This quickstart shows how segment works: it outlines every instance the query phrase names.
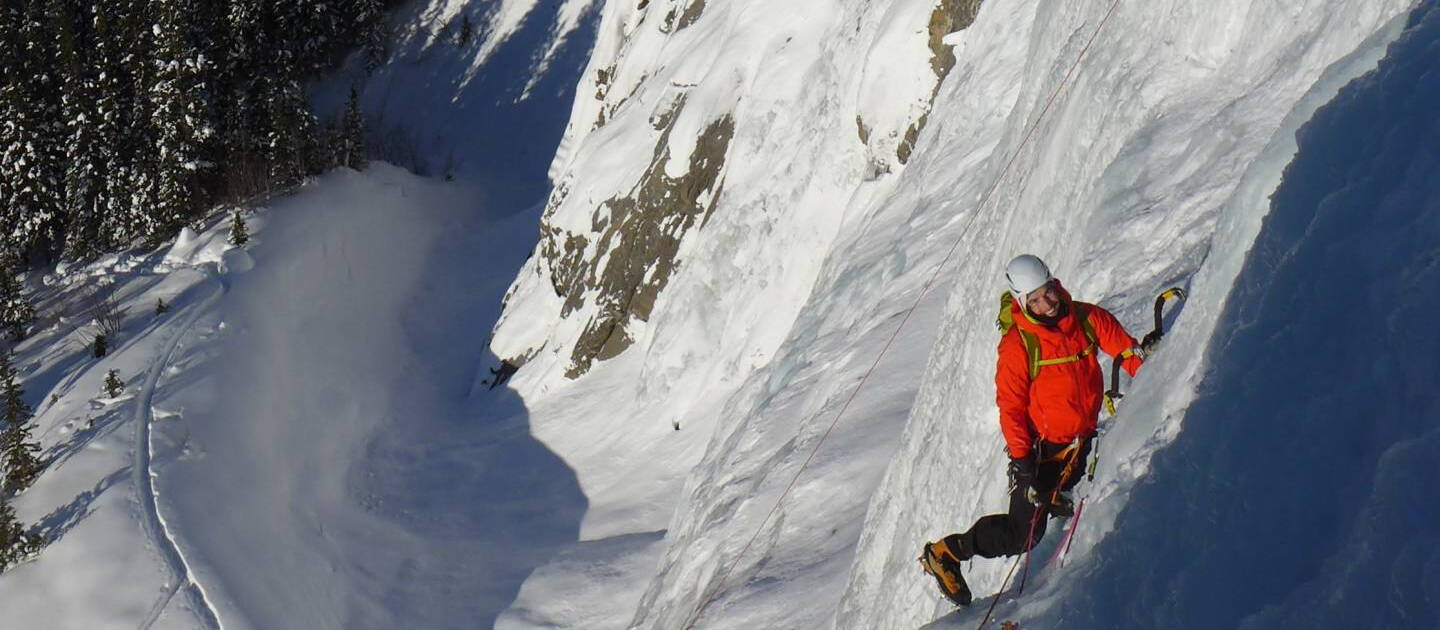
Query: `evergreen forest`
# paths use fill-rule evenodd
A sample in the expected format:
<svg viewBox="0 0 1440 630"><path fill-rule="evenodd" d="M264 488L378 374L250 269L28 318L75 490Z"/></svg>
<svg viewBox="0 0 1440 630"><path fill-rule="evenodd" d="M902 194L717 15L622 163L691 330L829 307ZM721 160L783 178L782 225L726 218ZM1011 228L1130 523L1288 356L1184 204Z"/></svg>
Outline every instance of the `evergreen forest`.
<svg viewBox="0 0 1440 630"><path fill-rule="evenodd" d="M21 268L164 240L220 204L237 203L290 189L306 176L340 164L358 166L364 159L355 111L331 124L322 123L311 110L305 83L358 50L372 70L385 55L385 10L395 0L107 0L0 0L0 245L6 263Z"/></svg>

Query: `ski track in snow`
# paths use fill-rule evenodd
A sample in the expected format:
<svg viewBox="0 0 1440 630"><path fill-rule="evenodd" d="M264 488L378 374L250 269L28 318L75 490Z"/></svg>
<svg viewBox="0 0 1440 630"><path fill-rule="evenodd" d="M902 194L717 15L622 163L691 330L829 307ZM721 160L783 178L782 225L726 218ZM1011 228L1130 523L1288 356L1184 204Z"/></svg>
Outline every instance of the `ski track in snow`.
<svg viewBox="0 0 1440 630"><path fill-rule="evenodd" d="M151 468L152 457L151 426L154 420L153 415L152 400L162 374L173 358L183 339L198 319L225 294L226 288L213 269L213 264L207 264L204 269L217 286L213 294L200 303L193 305L148 371L142 390L135 400L136 408L132 419L136 427L132 473L134 485L142 508L142 525L171 569L172 580L153 605L140 625L140 630L148 630L158 619L178 591L187 584L193 587L191 594L197 616L203 619L209 628L222 628L219 619L202 586L195 579L190 567L158 509Z"/></svg>

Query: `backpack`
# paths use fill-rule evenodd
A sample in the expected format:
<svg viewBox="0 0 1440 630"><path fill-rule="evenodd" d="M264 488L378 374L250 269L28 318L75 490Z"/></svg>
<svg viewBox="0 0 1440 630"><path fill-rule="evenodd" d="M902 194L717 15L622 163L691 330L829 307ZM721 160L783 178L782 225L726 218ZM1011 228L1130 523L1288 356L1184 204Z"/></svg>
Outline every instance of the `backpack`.
<svg viewBox="0 0 1440 630"><path fill-rule="evenodd" d="M1040 344L1036 335L1021 328L1016 328L1012 315L1012 302L1013 298L1009 292L1002 292L1000 299L1000 307L996 322L1002 336L1014 328L1019 335L1029 361L1029 375L1032 381L1037 376L1041 367L1079 361L1096 353L1098 346L1098 337L1088 317L1088 307L1078 302L1071 302L1071 306L1082 327L1089 344L1087 348L1077 354L1063 357L1046 359L1041 357Z"/></svg>

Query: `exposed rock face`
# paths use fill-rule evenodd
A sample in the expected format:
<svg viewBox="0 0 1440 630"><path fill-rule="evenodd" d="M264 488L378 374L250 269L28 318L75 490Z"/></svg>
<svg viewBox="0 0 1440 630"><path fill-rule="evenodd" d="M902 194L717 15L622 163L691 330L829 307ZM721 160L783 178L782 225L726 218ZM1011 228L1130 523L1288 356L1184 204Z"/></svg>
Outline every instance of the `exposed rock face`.
<svg viewBox="0 0 1440 630"><path fill-rule="evenodd" d="M664 22L661 27L662 32L671 33L684 29L694 23L704 11L706 0L692 0L677 13L677 9L673 8L667 12Z"/></svg>
<svg viewBox="0 0 1440 630"><path fill-rule="evenodd" d="M930 96L931 105L941 84L955 64L955 58L951 47L944 44L942 40L947 34L967 28L973 23L983 0L940 0L931 16L928 27L928 43L933 54L930 61L931 67L937 78L936 85ZM928 108L906 131L902 141L897 150L897 157L902 164L907 163L912 153L919 134L928 121Z"/></svg>
<svg viewBox="0 0 1440 630"><path fill-rule="evenodd" d="M574 343L559 356L570 355L564 374L573 379L585 374L595 363L615 357L635 343L633 321L648 321L657 299L677 268L676 256L688 231L704 225L719 201L723 187L725 160L737 123L724 109L699 115L709 123L696 127L691 115L684 126L676 124L686 105L686 93L697 85L688 78L670 78L662 89L680 93L667 99L650 114L649 125L658 134L648 163L631 185L597 194L588 209L574 208L567 179L559 177L541 225L540 262L559 301L559 318L582 318L583 324L569 329ZM651 72L664 73L666 67L625 62L632 45L653 46L653 32L669 38L698 22L710 0L641 0L627 16L616 22L616 44L605 63L597 63L592 71L595 105L589 112L591 132L616 121L625 108L650 100L634 98L642 86L651 85ZM908 162L943 79L957 62L943 36L973 24L982 0L932 0L919 6L921 17L930 6L926 43L931 52L929 66L937 80L922 108L911 113L912 119L891 121L881 133L901 164ZM671 156L672 133L696 134L695 146L688 156ZM855 130L861 142L868 145L877 135L875 126L857 114ZM875 159L874 173L890 172L893 160ZM516 357L522 360L538 350L532 346ZM566 207L564 221L555 216ZM672 163L676 159L689 161L684 165Z"/></svg>
<svg viewBox="0 0 1440 630"><path fill-rule="evenodd" d="M727 115L711 122L700 132L685 174L675 179L665 173L670 160L669 139L684 98L651 120L661 132L651 164L628 195L603 201L592 216L592 232L589 237L542 224L542 253L551 264L551 276L557 296L565 298L561 316L569 316L591 299L598 307L574 346L567 375L570 379L584 374L595 361L614 358L633 342L625 327L632 319L647 320L658 296L676 267L676 256L683 236L694 227L703 226L721 195L723 165L734 131L734 121ZM550 201L555 208L563 198L563 189Z"/></svg>

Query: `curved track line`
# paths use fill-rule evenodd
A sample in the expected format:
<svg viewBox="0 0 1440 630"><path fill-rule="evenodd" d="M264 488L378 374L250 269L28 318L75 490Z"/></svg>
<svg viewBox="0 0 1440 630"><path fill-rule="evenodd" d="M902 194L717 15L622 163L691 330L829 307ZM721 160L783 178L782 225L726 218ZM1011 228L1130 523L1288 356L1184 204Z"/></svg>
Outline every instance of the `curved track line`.
<svg viewBox="0 0 1440 630"><path fill-rule="evenodd" d="M149 630L177 592L185 586L193 586L189 593L197 615L210 627L218 630L222 627L217 614L200 584L195 580L190 568L158 510L151 468L152 450L150 427L153 421L152 399L161 376L174 357L181 341L199 318L224 295L226 288L210 266L205 269L210 279L217 284L215 292L201 303L191 306L174 335L168 340L159 356L151 365L142 389L135 402L135 412L132 418L136 428L132 469L132 478L142 509L142 524L169 566L172 574L171 583L153 605L140 625L140 630Z"/></svg>

